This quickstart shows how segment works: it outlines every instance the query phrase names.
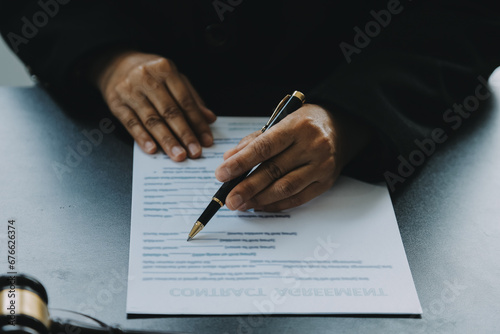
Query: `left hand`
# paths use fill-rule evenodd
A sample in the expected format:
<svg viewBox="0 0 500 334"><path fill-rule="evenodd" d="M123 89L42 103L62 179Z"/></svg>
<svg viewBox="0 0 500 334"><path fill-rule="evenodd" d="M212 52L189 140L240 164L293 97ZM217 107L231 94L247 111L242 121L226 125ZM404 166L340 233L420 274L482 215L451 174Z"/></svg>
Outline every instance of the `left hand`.
<svg viewBox="0 0 500 334"><path fill-rule="evenodd" d="M335 117L329 112L318 105L307 104L302 107L262 134L258 131L242 139L238 146L226 152L224 156L225 161L215 170L216 178L223 183L240 175L258 164L262 163L255 171L232 190L226 199L226 205L229 209L242 211L253 209L263 211L279 211L298 206L305 203L329 189L334 183L343 168L368 142L368 129L343 118Z"/></svg>

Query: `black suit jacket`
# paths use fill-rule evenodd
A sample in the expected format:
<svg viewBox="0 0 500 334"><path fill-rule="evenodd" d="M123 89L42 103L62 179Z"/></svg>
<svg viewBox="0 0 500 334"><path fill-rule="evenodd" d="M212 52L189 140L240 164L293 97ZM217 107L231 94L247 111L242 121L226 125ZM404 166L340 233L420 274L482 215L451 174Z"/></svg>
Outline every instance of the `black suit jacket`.
<svg viewBox="0 0 500 334"><path fill-rule="evenodd" d="M70 101L90 101L97 96L96 91L78 75L95 56L111 48L124 47L158 54L173 60L181 71L188 76L207 104L218 115L267 115L284 94L297 90L305 92L308 102L322 105L334 113L343 113L373 127L376 139L347 169L352 175L366 178L394 177L403 177L397 169L402 159L409 161L418 146L415 142L433 138L432 130L442 127L449 136L464 118L453 104L474 103L473 96L482 104L486 99L476 97L477 89L500 63L500 16L487 1L396 1L340 1L177 0L146 0L142 1L80 0L1 0L0 25L2 36L19 57L47 88ZM485 98L487 88L478 91Z"/></svg>

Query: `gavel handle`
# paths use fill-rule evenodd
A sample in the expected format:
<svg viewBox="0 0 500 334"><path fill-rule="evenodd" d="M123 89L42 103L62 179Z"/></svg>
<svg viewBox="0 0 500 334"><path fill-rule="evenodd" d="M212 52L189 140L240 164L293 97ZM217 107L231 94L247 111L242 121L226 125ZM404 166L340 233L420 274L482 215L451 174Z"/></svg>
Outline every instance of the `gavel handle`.
<svg viewBox="0 0 500 334"><path fill-rule="evenodd" d="M79 333L80 334L181 334L181 332L163 332L159 331L139 330L125 330L105 325L102 327L97 327L86 324L84 324L68 321L70 322L56 321L52 321L50 331L51 334Z"/></svg>

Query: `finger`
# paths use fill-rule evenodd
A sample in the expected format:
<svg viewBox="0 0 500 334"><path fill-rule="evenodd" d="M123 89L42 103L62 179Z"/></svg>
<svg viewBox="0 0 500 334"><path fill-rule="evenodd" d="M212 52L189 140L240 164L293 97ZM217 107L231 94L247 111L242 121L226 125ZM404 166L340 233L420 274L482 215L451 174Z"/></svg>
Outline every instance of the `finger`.
<svg viewBox="0 0 500 334"><path fill-rule="evenodd" d="M241 140L237 146L231 149L230 149L224 153L223 158L225 160L233 155L238 152L245 147L254 139L263 132L259 130L253 133L249 135L248 135L242 139Z"/></svg>
<svg viewBox="0 0 500 334"><path fill-rule="evenodd" d="M216 169L215 174L216 178L222 182L226 182L236 177L249 170L258 164L275 156L293 144L294 140L294 136L288 132L287 127L280 127L281 123L277 125L256 138L246 145L243 149L226 160Z"/></svg>
<svg viewBox="0 0 500 334"><path fill-rule="evenodd" d="M259 205L270 204L272 201L258 202L256 196L263 191L267 194L270 187L277 187L283 194L279 193L281 199L288 197L303 189L315 179L310 179L306 184L303 173L307 173L311 169L300 168L306 165L307 161L301 159L302 154L296 154L295 150L290 148L275 157L270 159L263 163L248 177L235 187L228 195L226 199L226 204L229 209L236 210L246 210ZM280 182L276 186L274 182ZM311 173L308 178L315 174Z"/></svg>
<svg viewBox="0 0 500 334"><path fill-rule="evenodd" d="M181 151L188 150L188 154L192 159L201 156L201 147L196 137L184 117L182 112L162 81L158 82L159 76L154 77L149 68L145 66L141 66L132 73L128 85L124 85L120 88L120 92L125 100L132 106L143 122L146 115L148 124L144 123L147 129L154 128L155 134L152 134L159 143L165 142L162 146L168 155L169 146L175 147L176 157L174 160L178 161L183 160ZM170 143L172 140L172 132L182 144L180 147L174 146L174 142ZM156 115L151 115L151 108L154 110ZM169 137L165 137L167 130L170 135ZM157 116L162 115L163 120Z"/></svg>
<svg viewBox="0 0 500 334"><path fill-rule="evenodd" d="M173 99L172 99L165 86L162 84L155 89L150 89L147 93L147 98L152 106L154 106L157 116L162 115L162 123L167 123L169 118L171 120L178 116L179 120L170 122L169 126L174 132L177 137L181 139L183 146L189 149L189 157L194 158L201 156L201 147L200 147L196 137L187 123L183 118L182 113ZM171 125L176 123L176 126ZM166 125L165 128L169 129Z"/></svg>
<svg viewBox="0 0 500 334"><path fill-rule="evenodd" d="M134 111L137 115L146 129L155 139L160 145L168 156L177 161L182 161L186 159L187 155L186 151L178 141L173 133L169 129L163 120L158 114L155 108L150 103L148 99L144 98L142 99L134 99Z"/></svg>
<svg viewBox="0 0 500 334"><path fill-rule="evenodd" d="M127 106L115 99L116 102L110 103L110 109L117 118L124 126L129 133L134 139L145 153L151 154L156 152L157 147L154 141L143 126L142 123L135 113Z"/></svg>
<svg viewBox="0 0 500 334"><path fill-rule="evenodd" d="M189 89L191 93L191 94L197 103L199 107L205 118L209 124L214 123L217 118L217 117L214 112L207 108L206 105L203 100L199 95L198 93L189 80L185 75L181 74L181 77L184 82Z"/></svg>
<svg viewBox="0 0 500 334"><path fill-rule="evenodd" d="M267 183L259 193L245 201L237 210L245 211L257 207L262 207L291 197L299 193L312 183L316 182L314 166L306 164L292 170L283 176L278 178L273 183ZM265 175L260 178L267 178ZM255 182L259 182L256 179Z"/></svg>
<svg viewBox="0 0 500 334"><path fill-rule="evenodd" d="M178 74L174 73L166 77L166 86L170 93L177 103L177 109L173 104L165 111L166 121L175 133L186 137L190 142L186 143L190 150L195 148L194 144L190 147L192 131L185 132L185 128L188 127L193 129L195 134L196 142L199 146L198 137L204 146L210 146L213 142L212 134L207 122L191 93L188 87L185 86L184 83ZM201 146L199 151L198 157L201 153ZM185 119L179 115L185 115ZM180 137L181 141L184 142L183 138ZM189 123L186 122L186 118Z"/></svg>
<svg viewBox="0 0 500 334"><path fill-rule="evenodd" d="M326 191L331 187L332 183L326 182L314 182L308 186L300 192L292 196L273 203L265 206L255 208L256 211L260 211L277 212L296 207L301 205L309 201L318 196Z"/></svg>

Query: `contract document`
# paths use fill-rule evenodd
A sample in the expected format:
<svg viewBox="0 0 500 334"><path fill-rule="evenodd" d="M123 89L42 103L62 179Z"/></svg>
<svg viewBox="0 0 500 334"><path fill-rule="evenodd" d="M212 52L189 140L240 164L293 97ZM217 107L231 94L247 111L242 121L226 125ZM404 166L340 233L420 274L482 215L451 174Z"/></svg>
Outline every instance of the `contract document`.
<svg viewBox="0 0 500 334"><path fill-rule="evenodd" d="M261 128L268 119L252 117L220 117L213 125L214 146L204 149L201 159L174 162L162 152L154 155L144 154L136 144L134 148L132 204L127 314L138 314L194 315L199 314L418 314L422 312L405 253L387 186L369 184L341 176L330 190L302 206L281 212L235 212L223 207L191 242L186 242L188 233L221 184L214 178L214 171L223 160L223 153L236 145L243 136Z"/></svg>

